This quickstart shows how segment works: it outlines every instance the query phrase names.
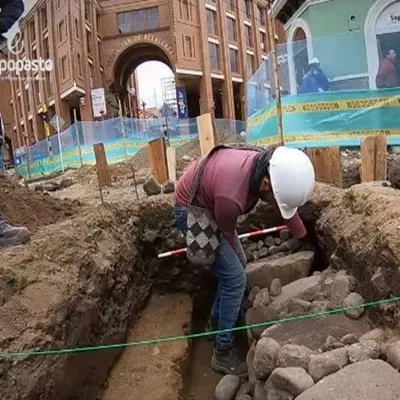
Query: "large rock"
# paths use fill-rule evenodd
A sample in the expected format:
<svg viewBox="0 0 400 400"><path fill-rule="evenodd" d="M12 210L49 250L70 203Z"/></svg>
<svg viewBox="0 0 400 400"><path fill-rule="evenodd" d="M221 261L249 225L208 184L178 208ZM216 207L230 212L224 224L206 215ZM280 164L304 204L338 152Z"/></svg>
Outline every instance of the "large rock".
<svg viewBox="0 0 400 400"><path fill-rule="evenodd" d="M265 288L261 290L256 294L253 304L253 307L258 308L256 307L263 306L268 306L270 301L269 289L267 288Z"/></svg>
<svg viewBox="0 0 400 400"><path fill-rule="evenodd" d="M270 287L270 295L274 297L275 297L279 296L282 292L282 285L280 279L274 279L271 284Z"/></svg>
<svg viewBox="0 0 400 400"><path fill-rule="evenodd" d="M165 195L166 194L174 193L175 189L175 186L173 181L167 180L162 186L162 191Z"/></svg>
<svg viewBox="0 0 400 400"><path fill-rule="evenodd" d="M388 178L393 188L398 189L400 189L400 157L396 157L390 164L389 172L388 174Z"/></svg>
<svg viewBox="0 0 400 400"><path fill-rule="evenodd" d="M332 284L330 288L330 292L331 300L334 306L340 306L345 298L351 293L355 286L355 282L354 278L350 276L344 271L340 271L335 277Z"/></svg>
<svg viewBox="0 0 400 400"><path fill-rule="evenodd" d="M254 388L253 399L254 400L267 400L267 393L264 387L264 386L263 382L259 381L258 380Z"/></svg>
<svg viewBox="0 0 400 400"><path fill-rule="evenodd" d="M345 315L353 319L358 319L363 315L365 310L364 307L361 307L365 302L364 298L359 294L353 292L348 295L343 301L343 308L349 308L345 310Z"/></svg>
<svg viewBox="0 0 400 400"><path fill-rule="evenodd" d="M248 372L248 378L250 386L253 390L257 380L254 367L254 362L255 350L256 342L252 342L254 343L251 345L246 357L246 361Z"/></svg>
<svg viewBox="0 0 400 400"><path fill-rule="evenodd" d="M272 384L277 388L288 392L294 396L298 396L298 395L314 385L314 382L311 376L302 368L294 367L289 368L276 368L272 373L270 379Z"/></svg>
<svg viewBox="0 0 400 400"><path fill-rule="evenodd" d="M259 324L263 326L256 327L251 329L252 336L257 340L263 332L270 325L266 324L270 321L276 321L278 318L278 313L269 307L264 306L260 306L255 308L249 308L246 313L245 317L246 325Z"/></svg>
<svg viewBox="0 0 400 400"><path fill-rule="evenodd" d="M244 381L246 382L243 382L236 394L235 399L236 400L245 400L245 396L251 394L252 392L252 390L251 385L249 381Z"/></svg>
<svg viewBox="0 0 400 400"><path fill-rule="evenodd" d="M314 257L314 252L307 251L293 254L271 261L267 259L248 264L246 270L248 277L248 282L251 287L259 286L261 288L269 288L274 279L280 279L282 284L285 285L301 278L307 277L309 275Z"/></svg>
<svg viewBox="0 0 400 400"><path fill-rule="evenodd" d="M282 287L282 293L277 297L274 300L271 304L270 307L279 314L283 313L287 313L289 307L293 299L297 298L307 300L309 301L314 299L321 291L321 286L319 282L320 281L319 276L314 276L306 278L300 279Z"/></svg>
<svg viewBox="0 0 400 400"><path fill-rule="evenodd" d="M257 344L255 349L254 362L254 367L256 378L260 380L269 378L268 377L276 367L276 359L281 347L280 347L279 343L272 339L268 338L264 338L259 340Z"/></svg>
<svg viewBox="0 0 400 400"><path fill-rule="evenodd" d="M293 400L294 396L290 393L286 391L277 388L273 385L271 381L271 376L267 381L265 385L266 396L267 397L262 400Z"/></svg>
<svg viewBox="0 0 400 400"><path fill-rule="evenodd" d="M396 341L398 342L392 345L387 349L386 356L388 361L392 366L398 370L400 370L400 341Z"/></svg>
<svg viewBox="0 0 400 400"><path fill-rule="evenodd" d="M383 343L386 339L386 335L385 331L381 328L376 328L372 330L361 336L360 336L359 340L360 342L364 341L368 341L372 340L380 344L381 343Z"/></svg>
<svg viewBox="0 0 400 400"><path fill-rule="evenodd" d="M331 335L335 337L342 337L348 334L353 334L357 337L365 333L370 331L370 326L367 319L363 318L357 321L348 318L342 314L338 314L323 318L315 318L307 320L301 320L291 323L278 324L268 328L262 333L262 337L269 337L279 341L282 345L287 344L292 344L303 345L316 352L324 343L327 336Z"/></svg>
<svg viewBox="0 0 400 400"><path fill-rule="evenodd" d="M277 359L277 367L284 367L282 368L291 367L299 367L308 370L308 366L310 357L313 353L311 350L304 346L292 345L293 344L288 344L283 346L278 354Z"/></svg>
<svg viewBox="0 0 400 400"><path fill-rule="evenodd" d="M334 374L327 377L319 382L311 388L302 393L296 400L336 400L340 399L353 400L357 399L361 400L398 400L400 391L400 374L388 364L380 360L370 360L353 364L348 366Z"/></svg>
<svg viewBox="0 0 400 400"><path fill-rule="evenodd" d="M153 176L151 176L145 183L143 186L143 188L146 194L149 196L157 195L161 193L161 187L159 183L157 182Z"/></svg>
<svg viewBox="0 0 400 400"><path fill-rule="evenodd" d="M370 359L376 359L380 357L381 350L379 344L372 340L365 341L358 343L352 344L354 345L349 346L348 351L349 361L352 363L363 361Z"/></svg>
<svg viewBox="0 0 400 400"><path fill-rule="evenodd" d="M225 375L220 381L217 386L215 390L215 396L216 400L233 400L236 394L239 389L241 381L240 377L233 375Z"/></svg>
<svg viewBox="0 0 400 400"><path fill-rule="evenodd" d="M326 340L324 344L321 348L322 351L324 352L336 349L341 348L345 346L345 344L333 337L334 336L329 335Z"/></svg>
<svg viewBox="0 0 400 400"><path fill-rule="evenodd" d="M347 365L349 361L347 351L344 347L339 349L334 350L324 353L311 355L308 368L309 373L315 382L337 371Z"/></svg>

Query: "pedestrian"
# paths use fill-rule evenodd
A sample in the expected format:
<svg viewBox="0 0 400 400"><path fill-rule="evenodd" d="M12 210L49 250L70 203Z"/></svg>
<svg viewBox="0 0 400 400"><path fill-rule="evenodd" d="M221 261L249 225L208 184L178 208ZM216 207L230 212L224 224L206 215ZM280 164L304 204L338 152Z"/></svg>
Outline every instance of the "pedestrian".
<svg viewBox="0 0 400 400"><path fill-rule="evenodd" d="M16 21L20 18L23 13L25 8L23 0L0 0L0 51L4 54L7 50L7 39L3 35L9 31Z"/></svg>
<svg viewBox="0 0 400 400"><path fill-rule="evenodd" d="M298 208L306 202L312 194L315 182L314 169L307 155L300 150L283 147L264 149L245 147L234 147L218 146L211 151L209 155L190 165L177 183L175 194L175 217L176 225L184 234L188 232L188 207L192 204L203 208L208 211L218 228L219 236L219 245L215 253L215 261L212 266L212 270L218 281L218 289L210 316L218 330L228 330L234 328L238 319L247 284L245 269L246 257L236 231L238 217L250 212L260 200L277 204L283 219L296 238L304 238L307 232L297 212ZM221 373L243 376L247 374L247 365L237 354L234 347L234 336L232 332L217 334L211 365L214 370ZM195 198L189 205L191 197Z"/></svg>
<svg viewBox="0 0 400 400"><path fill-rule="evenodd" d="M318 58L314 57L309 64L309 70L304 76L299 92L304 94L305 93L320 93L325 92L329 90L329 81L321 67L320 62Z"/></svg>
<svg viewBox="0 0 400 400"><path fill-rule="evenodd" d="M395 62L396 64L396 52L391 49L386 53L385 57L380 64L378 73L376 79L376 84L377 88L385 88L396 87L398 84L398 76L396 67Z"/></svg>

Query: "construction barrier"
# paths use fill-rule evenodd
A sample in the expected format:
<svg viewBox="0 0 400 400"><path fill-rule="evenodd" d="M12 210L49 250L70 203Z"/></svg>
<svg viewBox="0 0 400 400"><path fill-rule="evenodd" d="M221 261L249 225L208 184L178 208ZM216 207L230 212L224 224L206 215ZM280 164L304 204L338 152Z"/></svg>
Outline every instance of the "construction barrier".
<svg viewBox="0 0 400 400"><path fill-rule="evenodd" d="M149 141L166 136L166 126L164 118L147 120L142 120L126 118L117 118L103 121L79 122L74 124L60 134L60 142L57 134L28 147L16 149L14 153L15 165L15 172L28 180L36 179L58 173L65 169L76 169L84 165L94 165L96 162L93 150L93 144L104 143L108 164L114 164L125 161L147 145ZM174 125L171 121L168 127L168 135L171 146L178 147L199 136L196 119L178 120ZM239 135L245 128L245 123L241 121L220 120L216 119L216 128L218 133L227 133Z"/></svg>
<svg viewBox="0 0 400 400"><path fill-rule="evenodd" d="M393 89L363 90L318 93L287 96L282 96L282 106L284 141L286 145L298 147L354 146L360 146L360 142L363 138L374 135L387 135L389 145L400 145L400 88ZM248 141L263 145L276 144L279 140L277 125L277 113L276 102L272 102L263 109L251 116L247 122L247 135Z"/></svg>

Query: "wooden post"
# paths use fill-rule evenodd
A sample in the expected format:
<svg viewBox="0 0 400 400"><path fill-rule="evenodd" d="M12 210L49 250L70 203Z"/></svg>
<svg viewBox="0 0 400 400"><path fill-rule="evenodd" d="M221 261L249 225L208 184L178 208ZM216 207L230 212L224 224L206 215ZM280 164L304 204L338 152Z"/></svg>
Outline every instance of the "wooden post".
<svg viewBox="0 0 400 400"><path fill-rule="evenodd" d="M337 186L342 187L343 183L342 174L342 169L340 149L337 147L327 147L325 148L311 149L307 149L307 153L313 164L315 171L316 177L316 181L324 183L333 184Z"/></svg>
<svg viewBox="0 0 400 400"><path fill-rule="evenodd" d="M204 155L208 154L215 146L215 142L214 137L215 139L214 126L212 116L210 113L197 117L197 123L199 135L201 154Z"/></svg>
<svg viewBox="0 0 400 400"><path fill-rule="evenodd" d="M167 157L168 169L169 179L173 182L177 181L176 180L176 149L173 147L167 147Z"/></svg>
<svg viewBox="0 0 400 400"><path fill-rule="evenodd" d="M168 179L167 162L166 158L165 143L165 138L160 138L150 141L148 144L148 148L152 174L159 184L164 184Z"/></svg>
<svg viewBox="0 0 400 400"><path fill-rule="evenodd" d="M283 127L283 121L281 101L281 95L279 73L279 67L277 57L276 44L276 40L275 38L276 34L275 23L275 19L272 12L271 6L272 2L269 2L269 8L267 13L268 19L268 31L270 40L271 50L271 56L273 68L273 75L275 90L275 96L277 112L277 122L278 132L280 139L280 144L284 146Z"/></svg>
<svg viewBox="0 0 400 400"><path fill-rule="evenodd" d="M386 136L371 136L366 138L363 142L361 148L361 182L382 181L386 180L387 170L387 147Z"/></svg>
<svg viewBox="0 0 400 400"><path fill-rule="evenodd" d="M110 170L107 161L104 145L103 143L93 145L96 161L97 172L99 183L101 187L106 186L112 186L112 182Z"/></svg>

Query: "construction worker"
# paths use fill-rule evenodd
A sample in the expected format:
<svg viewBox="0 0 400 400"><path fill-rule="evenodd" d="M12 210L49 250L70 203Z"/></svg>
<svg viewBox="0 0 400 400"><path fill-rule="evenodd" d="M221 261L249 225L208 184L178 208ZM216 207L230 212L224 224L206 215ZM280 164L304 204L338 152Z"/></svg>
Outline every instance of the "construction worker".
<svg viewBox="0 0 400 400"><path fill-rule="evenodd" d="M0 10L1 8L0 17L0 52L5 53L7 50L7 39L3 35L9 31L16 21L20 18L23 13L25 8L23 0L0 0Z"/></svg>
<svg viewBox="0 0 400 400"><path fill-rule="evenodd" d="M306 237L307 232L297 212L298 208L306 203L312 194L315 183L315 175L311 161L303 151L284 147L270 148L266 150L247 148L231 148L222 146L214 149L210 154L193 204L206 208L213 217L220 231L219 246L212 270L218 281L217 293L211 313L211 317L217 330L228 330L236 326L247 284L245 269L246 257L236 231L236 224L239 216L249 213L260 200L277 204L284 220L294 236L300 239ZM234 347L234 333L217 334L211 365L216 372L244 376L248 373L246 364L237 354ZM183 233L187 233L187 212L188 200L197 164L192 163L177 183L175 194L175 217L176 225Z"/></svg>

